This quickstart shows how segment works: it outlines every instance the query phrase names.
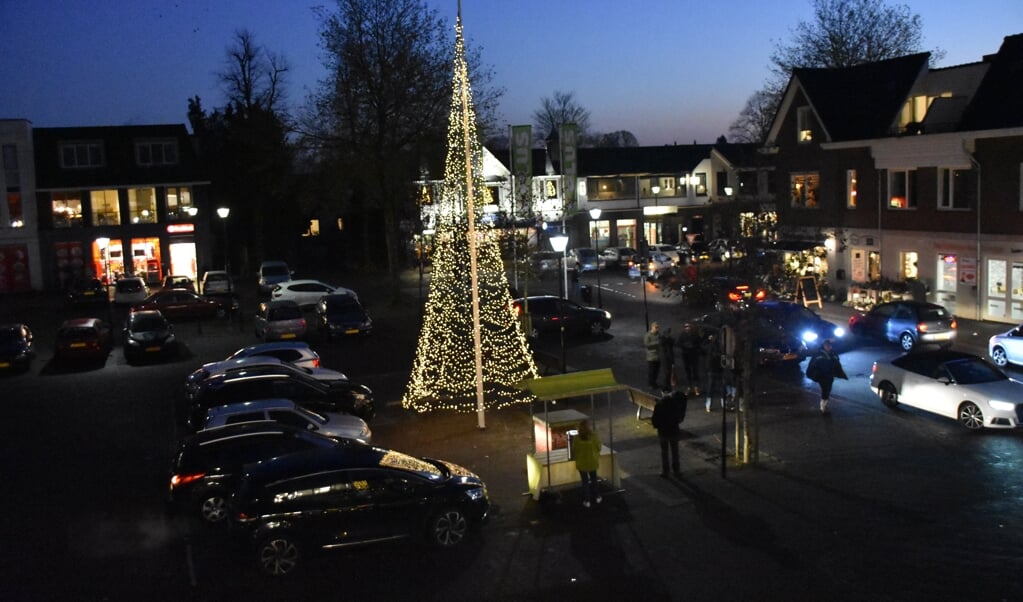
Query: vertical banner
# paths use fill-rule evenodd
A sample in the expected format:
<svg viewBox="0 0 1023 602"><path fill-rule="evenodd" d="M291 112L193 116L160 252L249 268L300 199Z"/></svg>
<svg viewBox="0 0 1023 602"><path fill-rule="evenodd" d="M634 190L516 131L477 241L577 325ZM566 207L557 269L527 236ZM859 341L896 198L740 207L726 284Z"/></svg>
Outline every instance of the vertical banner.
<svg viewBox="0 0 1023 602"><path fill-rule="evenodd" d="M560 125L561 170L564 182L563 187L563 195L566 209L574 205L575 200L576 182L578 170L577 160L578 138L578 126L572 122Z"/></svg>
<svg viewBox="0 0 1023 602"><path fill-rule="evenodd" d="M512 126L512 139L511 143L512 153L512 171L513 175L523 181L532 174L532 167L531 163L532 155L532 137L530 124L521 126Z"/></svg>

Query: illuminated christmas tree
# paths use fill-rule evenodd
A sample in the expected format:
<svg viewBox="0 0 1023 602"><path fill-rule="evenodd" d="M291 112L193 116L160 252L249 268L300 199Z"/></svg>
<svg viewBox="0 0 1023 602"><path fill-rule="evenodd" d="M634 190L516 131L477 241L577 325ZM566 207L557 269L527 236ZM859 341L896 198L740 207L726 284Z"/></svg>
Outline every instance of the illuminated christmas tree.
<svg viewBox="0 0 1023 602"><path fill-rule="evenodd" d="M482 207L493 202L484 181L482 148L477 133L459 12L457 21L453 85L444 179L440 195L430 287L414 365L402 405L421 412L436 409L446 409L465 412L476 411L482 428L484 410L530 400L528 396L513 386L522 379L538 377L538 373L521 326L511 307L511 298L495 230L481 222Z"/></svg>

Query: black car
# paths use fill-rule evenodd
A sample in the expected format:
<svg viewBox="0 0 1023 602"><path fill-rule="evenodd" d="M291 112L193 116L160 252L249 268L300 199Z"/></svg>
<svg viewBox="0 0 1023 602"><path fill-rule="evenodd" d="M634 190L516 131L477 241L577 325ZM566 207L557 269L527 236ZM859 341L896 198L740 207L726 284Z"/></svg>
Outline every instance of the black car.
<svg viewBox="0 0 1023 602"><path fill-rule="evenodd" d="M752 312L737 313L727 309L707 314L689 321L704 340L709 335L719 333L724 326L731 326L736 336L736 353L741 353L742 336L751 336L751 349L756 358L756 362L761 365L797 365L807 354L807 348L801 339L760 314Z"/></svg>
<svg viewBox="0 0 1023 602"><path fill-rule="evenodd" d="M0 324L0 371L12 370L22 372L29 370L32 360L36 354L34 349L33 334L27 325L18 323Z"/></svg>
<svg viewBox="0 0 1023 602"><path fill-rule="evenodd" d="M291 453L312 449L322 449L357 443L346 439L336 439L296 427L269 421L260 421L236 424L200 431L181 440L171 466L168 497L168 510L177 513L195 514L207 524L219 523L227 517L226 501L238 482L244 465Z"/></svg>
<svg viewBox="0 0 1023 602"><path fill-rule="evenodd" d="M549 295L515 299L513 303L514 309L521 319L528 312L528 322L527 333L532 339L547 333L559 332L563 324L567 334L603 334L611 325L611 314L603 309L583 306L566 299Z"/></svg>
<svg viewBox="0 0 1023 602"><path fill-rule="evenodd" d="M106 304L110 302L108 287L99 278L87 278L85 279L79 279L72 283L67 293L66 300L69 305L102 304Z"/></svg>
<svg viewBox="0 0 1023 602"><path fill-rule="evenodd" d="M259 568L268 575L281 576L289 574L313 551L403 539L423 538L439 548L450 548L462 542L472 529L484 523L490 510L486 486L479 477L466 469L448 462L410 456L399 452L368 446L353 446L296 453L249 466L230 502L231 526L236 533L254 545Z"/></svg>
<svg viewBox="0 0 1023 602"><path fill-rule="evenodd" d="M369 387L346 380L324 381L298 373L288 367L268 365L242 370L235 370L213 375L186 389L186 398L189 405L187 417L189 426L198 428L210 407L252 400L274 398L288 399L303 407L318 412L349 413L369 422L375 413L373 394Z"/></svg>
<svg viewBox="0 0 1023 602"><path fill-rule="evenodd" d="M799 337L805 344L809 353L814 353L825 339L830 339L837 350L845 338L845 329L822 318L810 309L799 303L779 300L767 300L756 304L751 308L754 312L762 315L780 326L790 333Z"/></svg>
<svg viewBox="0 0 1023 602"><path fill-rule="evenodd" d="M175 337L172 326L159 310L155 310L129 312L123 333L123 351L125 359L130 363L147 358L159 358L173 356L178 350L178 343Z"/></svg>
<svg viewBox="0 0 1023 602"><path fill-rule="evenodd" d="M336 336L365 335L372 331L372 320L365 309L355 296L344 294L330 294L320 299L316 306L317 321L319 330L325 334L328 340Z"/></svg>

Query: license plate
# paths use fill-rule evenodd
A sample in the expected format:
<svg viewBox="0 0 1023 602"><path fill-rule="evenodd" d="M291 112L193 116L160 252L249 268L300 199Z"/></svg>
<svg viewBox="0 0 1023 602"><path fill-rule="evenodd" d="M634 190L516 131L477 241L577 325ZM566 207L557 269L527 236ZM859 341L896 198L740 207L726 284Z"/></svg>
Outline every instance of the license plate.
<svg viewBox="0 0 1023 602"><path fill-rule="evenodd" d="M83 293L86 296L92 296L96 293L93 291L87 291Z"/></svg>
<svg viewBox="0 0 1023 602"><path fill-rule="evenodd" d="M937 340L945 340L950 338L954 335L951 331L949 332L932 334L929 338Z"/></svg>
<svg viewBox="0 0 1023 602"><path fill-rule="evenodd" d="M785 361L796 359L799 357L798 354L794 353L788 353L784 354L783 359Z"/></svg>
<svg viewBox="0 0 1023 602"><path fill-rule="evenodd" d="M144 350L147 352L159 352L161 348L157 346L152 346L154 347L148 347Z"/></svg>
<svg viewBox="0 0 1023 602"><path fill-rule="evenodd" d="M284 333L286 334L282 334L281 339L292 339L296 337L297 336L293 333Z"/></svg>
<svg viewBox="0 0 1023 602"><path fill-rule="evenodd" d="M347 334L358 334L360 330L356 329L348 329L344 331Z"/></svg>
<svg viewBox="0 0 1023 602"><path fill-rule="evenodd" d="M11 363L9 362L0 362L0 368L7 368L11 366Z"/></svg>
<svg viewBox="0 0 1023 602"><path fill-rule="evenodd" d="M86 347L86 343L82 342L75 342L70 344L70 348L74 349L77 348L82 348Z"/></svg>

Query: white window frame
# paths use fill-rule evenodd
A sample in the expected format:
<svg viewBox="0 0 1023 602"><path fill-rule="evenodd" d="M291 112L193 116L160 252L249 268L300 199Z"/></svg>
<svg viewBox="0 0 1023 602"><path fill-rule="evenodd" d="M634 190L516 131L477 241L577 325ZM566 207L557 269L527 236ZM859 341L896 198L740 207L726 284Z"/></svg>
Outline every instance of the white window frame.
<svg viewBox="0 0 1023 602"><path fill-rule="evenodd" d="M899 169L889 169L887 173L887 194L886 205L889 210L912 210L917 208L916 191L913 185L915 180L909 176L917 170L909 168L903 168ZM892 197L893 183L896 177L901 177L906 191L905 206L892 205Z"/></svg>
<svg viewBox="0 0 1023 602"><path fill-rule="evenodd" d="M105 163L103 144L99 141L69 141L60 143L60 157L61 167L67 169L76 169L102 167Z"/></svg>
<svg viewBox="0 0 1023 602"><path fill-rule="evenodd" d="M967 200L965 206L956 206L956 202L958 198L957 192L955 186L955 173L960 172L969 171L952 168L938 167L937 172L937 206L939 210L956 211L965 211L971 209Z"/></svg>
<svg viewBox="0 0 1023 602"><path fill-rule="evenodd" d="M178 164L178 147L177 140L171 139L166 139L162 140L149 140L137 141L135 144L136 161L139 166L150 166L173 165Z"/></svg>

